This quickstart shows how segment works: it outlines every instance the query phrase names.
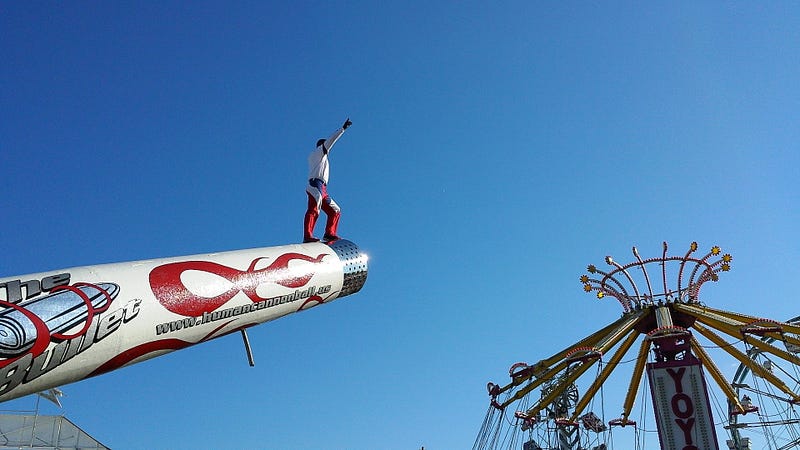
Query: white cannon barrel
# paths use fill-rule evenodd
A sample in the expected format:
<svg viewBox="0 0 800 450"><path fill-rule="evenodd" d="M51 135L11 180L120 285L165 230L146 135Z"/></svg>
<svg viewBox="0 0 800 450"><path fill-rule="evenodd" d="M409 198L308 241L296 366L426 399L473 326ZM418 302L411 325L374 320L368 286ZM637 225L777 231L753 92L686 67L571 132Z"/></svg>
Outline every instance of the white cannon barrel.
<svg viewBox="0 0 800 450"><path fill-rule="evenodd" d="M358 292L366 282L368 257L351 241L338 240L330 243L310 243L72 268L0 279L0 402L103 373L262 323Z"/></svg>

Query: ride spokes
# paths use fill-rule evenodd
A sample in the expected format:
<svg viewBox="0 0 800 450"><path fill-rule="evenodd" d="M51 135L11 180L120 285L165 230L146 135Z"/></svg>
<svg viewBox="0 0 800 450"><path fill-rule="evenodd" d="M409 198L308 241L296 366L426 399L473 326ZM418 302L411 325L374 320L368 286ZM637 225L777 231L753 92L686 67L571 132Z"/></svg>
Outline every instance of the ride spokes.
<svg viewBox="0 0 800 450"><path fill-rule="evenodd" d="M692 243L685 255L669 256L666 242L659 257L643 260L634 246L634 262L622 264L606 256L607 271L591 265L580 279L585 292L595 292L598 299L614 297L624 312L618 320L534 364L516 363L509 370L510 381L504 384L487 383L491 406L472 450L511 448L517 449L602 450L614 448L614 430L624 430L616 435L618 449L644 448L646 439L658 439L661 450L716 449L748 450L755 441L771 449L800 447L800 421L796 409L800 401L800 357L800 320L782 322L710 307L699 301L700 288L707 282L717 282L720 273L729 271L732 257L716 246L699 256L697 243ZM619 406L620 398L605 398L604 385L621 377L628 379L620 415L605 415L608 402ZM650 387L651 418L645 405L635 406L643 384ZM736 361L740 368L730 380L719 367L729 367L728 361ZM723 398L726 406L714 408L711 398ZM721 392L723 396L709 395L709 391Z"/></svg>

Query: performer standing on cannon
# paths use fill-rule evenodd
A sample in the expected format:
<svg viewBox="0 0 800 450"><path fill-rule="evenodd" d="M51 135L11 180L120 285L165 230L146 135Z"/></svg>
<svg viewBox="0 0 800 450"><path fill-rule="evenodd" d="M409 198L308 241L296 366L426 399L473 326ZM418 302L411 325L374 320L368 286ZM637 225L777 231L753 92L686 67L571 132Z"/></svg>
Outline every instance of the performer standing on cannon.
<svg viewBox="0 0 800 450"><path fill-rule="evenodd" d="M327 185L329 177L329 153L333 146L352 123L348 118L341 127L337 130L327 139L319 139L316 144L316 148L311 152L308 158L309 168L308 184L306 188L308 199L307 210L304 217L304 243L320 241L314 235L314 228L319 215L320 208L326 213L327 219L323 238L326 242L339 239L337 231L341 210L337 203L330 197L327 191Z"/></svg>

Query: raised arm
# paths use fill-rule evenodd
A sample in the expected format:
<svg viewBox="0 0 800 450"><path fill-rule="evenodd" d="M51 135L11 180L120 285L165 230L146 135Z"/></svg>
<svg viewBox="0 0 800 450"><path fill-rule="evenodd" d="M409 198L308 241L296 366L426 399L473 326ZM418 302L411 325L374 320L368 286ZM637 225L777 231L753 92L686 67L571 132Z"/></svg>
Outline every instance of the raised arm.
<svg viewBox="0 0 800 450"><path fill-rule="evenodd" d="M331 149L336 142L341 136L344 132L352 123L348 117L344 123L341 128L337 129L323 144L323 151L327 154Z"/></svg>

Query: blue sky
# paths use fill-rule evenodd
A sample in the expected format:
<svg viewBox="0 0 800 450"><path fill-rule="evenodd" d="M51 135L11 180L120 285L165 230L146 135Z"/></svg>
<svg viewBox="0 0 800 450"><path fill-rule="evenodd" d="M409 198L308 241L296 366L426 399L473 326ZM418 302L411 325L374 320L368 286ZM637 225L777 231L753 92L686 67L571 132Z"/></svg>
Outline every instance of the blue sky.
<svg viewBox="0 0 800 450"><path fill-rule="evenodd" d="M798 193L800 80L800 6L791 2L672 2L641 5L637 2L285 2L80 2L4 2L0 7L0 165L3 174L0 229L0 277L87 265L293 243L301 240L307 153L349 116L354 123L332 152L330 192L344 210L339 233L370 253L370 277L360 294L250 330L257 367L248 367L239 336L230 336L65 387L64 414L112 448L453 449L471 447L487 409L486 381L505 382L510 364L549 356L619 317L619 305L584 294L578 279L588 264L601 265L606 254L628 261L634 244L644 256L657 256L665 240L680 254L695 240L705 249L717 244L734 256L733 270L702 294L715 307L783 320L796 315ZM33 407L29 397L5 404L8 409Z"/></svg>

